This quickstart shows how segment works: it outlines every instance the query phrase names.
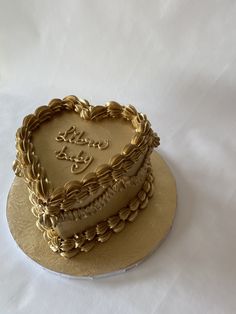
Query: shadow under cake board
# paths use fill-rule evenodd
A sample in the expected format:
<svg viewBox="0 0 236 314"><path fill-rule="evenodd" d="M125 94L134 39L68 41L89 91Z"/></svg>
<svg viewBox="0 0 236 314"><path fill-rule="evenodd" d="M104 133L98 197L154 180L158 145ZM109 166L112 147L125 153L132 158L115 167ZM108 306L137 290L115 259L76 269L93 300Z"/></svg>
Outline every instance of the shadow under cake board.
<svg viewBox="0 0 236 314"><path fill-rule="evenodd" d="M161 243L165 238L170 230L174 219L176 208L176 187L175 180L167 164L158 153L154 151L151 156L154 177L155 177L153 197L149 201L148 206L140 212L134 222L126 224L124 230L119 233L115 234L105 243L98 243L92 250L87 253L80 253L76 256L70 259L66 259L51 251L47 243L43 238L43 234L35 225L36 219L31 212L32 205L29 200L29 194L26 185L21 178L16 177L13 182L8 196L7 207L7 218L11 234L18 245L27 256L44 268L60 274L76 277L87 277L92 278L98 276L124 271L136 265L153 252Z"/></svg>

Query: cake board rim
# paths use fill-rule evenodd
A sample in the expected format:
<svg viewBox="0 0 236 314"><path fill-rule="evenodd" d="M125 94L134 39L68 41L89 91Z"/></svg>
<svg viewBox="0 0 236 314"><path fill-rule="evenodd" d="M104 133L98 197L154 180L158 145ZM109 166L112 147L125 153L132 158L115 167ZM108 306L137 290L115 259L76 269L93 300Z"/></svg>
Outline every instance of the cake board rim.
<svg viewBox="0 0 236 314"><path fill-rule="evenodd" d="M169 167L164 159L154 150L151 157L153 172L155 179L153 196L149 201L147 208L140 213L134 222L128 224L122 232L113 235L107 242L98 244L89 252L85 253L81 253L70 259L66 259L51 251L40 230L38 230L35 224L35 218L31 212L31 204L28 198L28 191L26 185L22 183L21 178L16 177L13 182L8 195L6 215L11 235L19 247L32 261L51 272L70 278L86 279L98 278L123 273L141 263L157 249L166 237L171 229L175 215L177 198L175 179Z"/></svg>

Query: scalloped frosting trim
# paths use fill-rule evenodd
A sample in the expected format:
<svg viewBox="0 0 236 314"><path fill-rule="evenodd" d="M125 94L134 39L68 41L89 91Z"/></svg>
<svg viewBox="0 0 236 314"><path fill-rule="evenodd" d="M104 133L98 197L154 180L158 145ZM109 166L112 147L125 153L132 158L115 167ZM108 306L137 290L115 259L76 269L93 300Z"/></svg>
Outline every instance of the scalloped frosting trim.
<svg viewBox="0 0 236 314"><path fill-rule="evenodd" d="M144 178L144 175L146 175L146 171L149 164L151 163L146 161L142 167L139 170L138 174L134 176L130 177L125 177L118 182L111 186L101 195L95 200L87 206L69 211L67 211L61 212L58 218L58 222L75 220L84 219L100 211L111 199L117 192L121 192L128 188L130 186L139 184Z"/></svg>
<svg viewBox="0 0 236 314"><path fill-rule="evenodd" d="M37 220L36 225L43 233L43 236L52 251L61 255L62 257L69 258L73 257L79 253L84 252L90 251L93 247L99 243L103 243L110 239L113 234L121 232L129 223L134 221L142 210L147 207L149 199L153 196L153 184L154 178L152 172L151 165L147 170L147 174L146 179L142 187L136 196L129 202L127 206L119 210L116 215L111 216L105 220L102 221L90 228L81 233L77 234L70 238L66 239L61 239L53 228L47 228L40 224L39 220Z"/></svg>
<svg viewBox="0 0 236 314"><path fill-rule="evenodd" d="M132 105L124 106L112 101L103 106L91 106L88 101L72 96L68 96L63 99L54 99L46 106L42 106L36 109L35 113L29 115L24 118L22 127L17 130L16 137L16 146L17 152L16 159L13 164L13 169L16 175L23 177L30 191L35 194L35 198L38 204L42 208L46 220L55 219L59 215L61 211L73 210L73 204L78 200L84 201L90 195L94 195L101 187L105 188L121 179L139 158L143 154L152 152L153 148L159 145L159 137L152 130L145 114L138 113ZM81 118L86 120L97 121L107 118L125 119L131 122L135 130L135 134L129 143L123 148L122 152L117 154L111 158L108 164L98 166L95 172L90 172L80 181L68 181L63 187L53 188L47 177L45 169L43 168L37 155L36 155L32 141L32 133L42 124L64 110L74 111L79 114Z"/></svg>
<svg viewBox="0 0 236 314"><path fill-rule="evenodd" d="M139 184L143 180L146 175L148 166L150 168L150 158L146 158L143 163L143 164L139 169L136 175L129 177L125 177L113 185L108 187L105 192L104 192L88 205L83 207L81 207L68 211L61 211L58 217L54 217L49 219L45 219L45 215L40 205L39 207L36 200L35 202L34 194L29 190L30 195L29 198L33 206L31 210L35 217L39 219L41 225L49 227L53 227L55 228L58 223L65 221L81 220L86 218L100 211L111 199L117 192L125 191L124 190L131 185L135 185Z"/></svg>

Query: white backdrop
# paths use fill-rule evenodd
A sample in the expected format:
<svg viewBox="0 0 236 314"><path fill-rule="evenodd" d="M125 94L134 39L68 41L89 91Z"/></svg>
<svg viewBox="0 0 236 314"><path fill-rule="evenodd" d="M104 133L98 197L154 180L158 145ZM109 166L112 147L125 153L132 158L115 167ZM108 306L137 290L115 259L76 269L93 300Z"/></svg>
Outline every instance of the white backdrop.
<svg viewBox="0 0 236 314"><path fill-rule="evenodd" d="M0 139L1 151L0 158L1 202L0 237L1 241L0 258L0 313L90 313L228 313L236 313L235 291L236 287L236 207L236 142L235 138L236 128L235 86L236 72L236 3L232 0L206 0L202 1L186 0L133 1L92 1L0 0ZM63 97L72 93L97 104L113 99L125 104L131 103L148 115L155 130L159 132L161 139L160 152L168 162L177 180L178 194L178 209L173 229L166 241L146 262L128 273L109 278L91 281L69 280L49 273L32 264L16 246L9 233L5 216L5 206L8 191L14 176L10 168L15 155L14 138L16 128L20 126L23 117L54 97Z"/></svg>

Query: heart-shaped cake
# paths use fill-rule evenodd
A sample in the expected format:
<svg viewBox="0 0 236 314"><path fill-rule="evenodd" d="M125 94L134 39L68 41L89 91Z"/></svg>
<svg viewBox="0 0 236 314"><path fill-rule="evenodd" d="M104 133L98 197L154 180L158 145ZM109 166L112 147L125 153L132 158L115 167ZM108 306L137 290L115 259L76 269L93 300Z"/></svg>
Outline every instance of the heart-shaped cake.
<svg viewBox="0 0 236 314"><path fill-rule="evenodd" d="M152 187L153 178L150 160L150 155L154 147L159 146L159 137L152 130L146 115L137 112L133 106L124 106L112 101L107 103L103 106L92 106L85 100L69 95L62 100L54 99L46 106L39 107L34 114L29 115L24 118L22 127L17 131L16 138L17 155L13 167L16 174L24 179L27 185L33 213L37 218L36 225L42 232L51 249L64 257L71 257L80 252L88 252L97 242L105 242L115 233L121 232L127 224L134 221L140 211L146 207L153 192Z"/></svg>

